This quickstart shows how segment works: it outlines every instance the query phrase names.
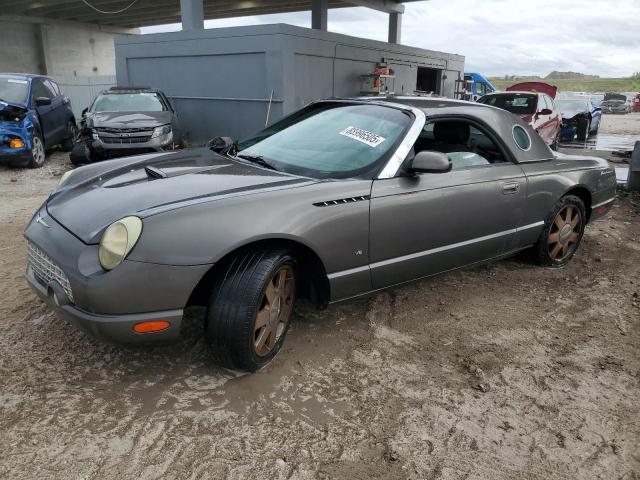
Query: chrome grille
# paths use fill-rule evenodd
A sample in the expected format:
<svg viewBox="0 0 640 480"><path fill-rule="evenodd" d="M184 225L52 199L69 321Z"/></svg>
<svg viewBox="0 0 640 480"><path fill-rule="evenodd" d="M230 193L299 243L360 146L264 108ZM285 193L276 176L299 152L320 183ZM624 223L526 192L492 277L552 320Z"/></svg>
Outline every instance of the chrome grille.
<svg viewBox="0 0 640 480"><path fill-rule="evenodd" d="M73 302L73 296L70 284L67 277L60 267L58 267L48 255L30 242L28 244L28 264L32 269L36 278L46 287L51 280L55 280L61 285L71 302Z"/></svg>

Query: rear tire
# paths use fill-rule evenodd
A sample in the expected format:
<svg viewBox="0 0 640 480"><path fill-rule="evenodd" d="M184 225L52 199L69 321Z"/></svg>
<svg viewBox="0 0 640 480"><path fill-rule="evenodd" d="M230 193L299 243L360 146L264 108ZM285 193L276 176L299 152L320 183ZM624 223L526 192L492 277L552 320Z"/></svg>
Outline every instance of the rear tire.
<svg viewBox="0 0 640 480"><path fill-rule="evenodd" d="M587 218L584 204L581 199L573 195L567 195L559 200L553 208L545 221L544 227L532 251L535 260L539 265L553 267L562 267L569 262L579 247L583 236Z"/></svg>
<svg viewBox="0 0 640 480"><path fill-rule="evenodd" d="M45 162L46 158L46 153L43 139L39 132L35 131L34 130L32 138L31 159L28 164L28 168L38 168L42 167Z"/></svg>
<svg viewBox="0 0 640 480"><path fill-rule="evenodd" d="M67 131L66 136L64 140L61 145L63 151L68 152L72 151L78 139L79 135L79 131L74 121L69 121L67 127Z"/></svg>
<svg viewBox="0 0 640 480"><path fill-rule="evenodd" d="M205 335L215 362L224 367L253 372L265 366L273 359L280 349L289 327L295 301L296 265L295 258L282 248L260 252L247 251L236 256L220 271L215 281L206 318Z"/></svg>

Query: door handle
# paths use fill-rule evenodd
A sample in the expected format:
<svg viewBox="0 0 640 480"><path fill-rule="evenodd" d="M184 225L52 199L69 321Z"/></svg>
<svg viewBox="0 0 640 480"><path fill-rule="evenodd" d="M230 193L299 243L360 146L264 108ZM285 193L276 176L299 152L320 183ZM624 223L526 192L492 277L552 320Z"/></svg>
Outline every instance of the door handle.
<svg viewBox="0 0 640 480"><path fill-rule="evenodd" d="M510 183L504 183L502 186L502 190L503 194L507 195L510 194L516 194L519 190L520 184L516 182L512 182Z"/></svg>

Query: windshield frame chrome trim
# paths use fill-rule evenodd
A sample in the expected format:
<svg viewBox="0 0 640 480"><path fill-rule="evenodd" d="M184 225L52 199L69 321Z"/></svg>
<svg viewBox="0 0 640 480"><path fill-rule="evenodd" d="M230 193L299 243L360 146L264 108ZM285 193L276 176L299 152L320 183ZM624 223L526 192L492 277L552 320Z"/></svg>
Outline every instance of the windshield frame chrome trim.
<svg viewBox="0 0 640 480"><path fill-rule="evenodd" d="M380 172L376 178L379 179L385 179L394 178L397 174L402 164L421 133L426 122L426 116L423 110L413 106L401 105L405 109L411 111L415 118L413 123L406 134L404 138L393 154L387 162L385 166ZM395 105L391 102L388 103Z"/></svg>

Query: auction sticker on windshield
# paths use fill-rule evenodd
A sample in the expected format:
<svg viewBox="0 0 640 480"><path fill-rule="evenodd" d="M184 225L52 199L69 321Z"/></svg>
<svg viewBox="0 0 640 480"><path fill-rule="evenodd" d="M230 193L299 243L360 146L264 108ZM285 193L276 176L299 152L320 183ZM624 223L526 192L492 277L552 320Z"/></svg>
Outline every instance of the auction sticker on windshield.
<svg viewBox="0 0 640 480"><path fill-rule="evenodd" d="M351 138L367 145L373 148L376 147L385 141L385 138L378 135L372 132L367 131L353 126L349 126L338 134Z"/></svg>

